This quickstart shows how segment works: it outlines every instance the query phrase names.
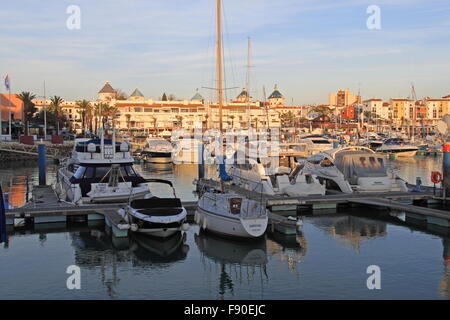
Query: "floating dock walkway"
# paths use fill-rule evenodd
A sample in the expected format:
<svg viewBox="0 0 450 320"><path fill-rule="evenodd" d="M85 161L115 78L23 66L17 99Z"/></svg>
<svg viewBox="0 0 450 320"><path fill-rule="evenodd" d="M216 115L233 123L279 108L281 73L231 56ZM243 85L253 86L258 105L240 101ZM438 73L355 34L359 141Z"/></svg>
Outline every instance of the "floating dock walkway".
<svg viewBox="0 0 450 320"><path fill-rule="evenodd" d="M415 203L435 202L436 198L431 188L423 188L422 192L401 192L358 194L336 194L296 197L270 196L246 190L231 184L224 184L226 190L242 194L252 199L264 202L269 209L269 230L276 231L286 234L295 234L297 229L297 215L311 210L328 209L336 209L340 206L373 206L380 208L408 212L410 217L419 220L443 227L450 228L450 212L426 207L413 205ZM127 237L130 227L117 212L120 208L124 208L126 204L122 203L110 204L90 204L76 205L60 200L51 186L34 186L32 193L32 201L24 206L6 210L6 223L13 226L16 219L23 219L29 223L39 224L56 222L65 223L74 219L78 221L94 221L103 220L112 230L115 237ZM197 201L182 202L188 212L188 216L192 216L197 207ZM201 179L197 183L203 187L218 187L218 181Z"/></svg>

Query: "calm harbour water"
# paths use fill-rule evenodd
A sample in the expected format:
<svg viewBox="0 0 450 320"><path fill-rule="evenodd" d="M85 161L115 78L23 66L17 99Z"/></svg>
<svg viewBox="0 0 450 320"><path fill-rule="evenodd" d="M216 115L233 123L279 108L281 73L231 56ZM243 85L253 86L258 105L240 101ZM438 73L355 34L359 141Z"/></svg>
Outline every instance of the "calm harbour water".
<svg viewBox="0 0 450 320"><path fill-rule="evenodd" d="M0 299L305 299L450 299L450 237L433 230L421 230L404 224L402 213L397 217L381 216L376 212L361 208L343 212L322 212L304 217L302 230L295 237L268 233L265 238L257 241L233 241L204 233L195 225L183 236L172 237L167 242L140 236L129 239L113 239L103 223L72 225L68 228L63 225L51 224L35 226L32 230L15 231L9 235L9 245L0 247ZM10 192L12 203L17 206L25 201L26 181L31 185L38 182L37 163L14 163L0 166L0 181L5 192ZM169 179L174 182L178 196L184 200L195 200L192 181L198 176L195 165L163 166L135 165L144 176ZM400 175L413 184L419 175L425 185L432 185L429 178L430 172L441 168L442 157L416 157L415 159L390 161L389 166L398 167ZM66 286L68 265L78 265L81 269L81 290L68 290ZM378 265L381 269L381 290L368 290L366 284L368 276L366 270L369 265ZM54 182L56 166L48 165L48 183ZM152 189L158 195L169 195L169 189Z"/></svg>

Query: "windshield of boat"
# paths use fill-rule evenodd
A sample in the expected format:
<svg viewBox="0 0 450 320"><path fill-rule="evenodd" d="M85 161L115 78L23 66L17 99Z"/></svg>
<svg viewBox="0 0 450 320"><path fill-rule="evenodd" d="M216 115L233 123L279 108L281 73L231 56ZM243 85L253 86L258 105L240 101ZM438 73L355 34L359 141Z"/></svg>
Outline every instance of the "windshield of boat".
<svg viewBox="0 0 450 320"><path fill-rule="evenodd" d="M403 139L399 138L391 138L393 139L388 139L383 143L393 145L405 144L405 141Z"/></svg>
<svg viewBox="0 0 450 320"><path fill-rule="evenodd" d="M329 144L331 143L327 140L323 139L311 139L311 141L315 144Z"/></svg>
<svg viewBox="0 0 450 320"><path fill-rule="evenodd" d="M383 177L387 175L387 171L384 162L384 158L380 156L372 154L360 153L348 154L342 154L337 156L335 163L339 170L344 174L345 178L352 181L359 177Z"/></svg>
<svg viewBox="0 0 450 320"><path fill-rule="evenodd" d="M111 166L87 166L89 167L80 166L75 173L74 176L75 179L82 179L80 178L89 179L95 179L96 181L104 177L108 172L111 168ZM122 176L126 179L128 177L133 178L139 176L135 171L132 165L121 165L120 168Z"/></svg>

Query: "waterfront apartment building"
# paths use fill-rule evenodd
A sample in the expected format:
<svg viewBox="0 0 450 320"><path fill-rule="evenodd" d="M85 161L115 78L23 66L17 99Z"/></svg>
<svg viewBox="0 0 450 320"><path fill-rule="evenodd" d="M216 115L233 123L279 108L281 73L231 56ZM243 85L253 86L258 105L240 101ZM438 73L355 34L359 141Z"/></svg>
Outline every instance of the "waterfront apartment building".
<svg viewBox="0 0 450 320"><path fill-rule="evenodd" d="M436 124L438 120L442 119L444 115L445 115L449 114L450 108L450 96L447 96L439 99L427 98L423 99L423 103L425 107L426 111L426 119L430 120L432 124Z"/></svg>
<svg viewBox="0 0 450 320"><path fill-rule="evenodd" d="M99 103L104 103L117 108L118 112L114 123L121 131L130 132L162 133L169 134L172 130L182 128L189 130L200 128L204 130L208 128L219 128L219 119L218 104L207 102L198 91L190 100L168 100L165 94L161 100L146 99L143 93L137 87L130 96L124 100L117 98L116 90L108 82L99 90L97 100L90 103L94 106ZM269 128L279 127L283 124L281 118L293 119L288 123L292 123L308 116L310 106L286 106L284 97L276 86L266 102L253 101L245 88L233 101L224 101L223 106L223 129ZM79 133L82 129L81 113L76 101L64 101L61 106L62 111L72 123L72 127ZM51 100L35 99L37 113L45 106L50 109Z"/></svg>
<svg viewBox="0 0 450 320"><path fill-rule="evenodd" d="M9 114L11 111L11 117L12 121L17 120L23 120L23 105L22 100L20 100L18 94L0 94L0 110L1 114L0 119L4 122L9 122Z"/></svg>
<svg viewBox="0 0 450 320"><path fill-rule="evenodd" d="M363 111L366 112L370 112L370 114L369 118L377 118L383 120L387 120L391 118L391 113L390 104L385 102L384 103L382 99L376 98L374 98L363 101Z"/></svg>
<svg viewBox="0 0 450 320"><path fill-rule="evenodd" d="M219 119L218 104L206 101L198 91L190 100L169 100L165 94L162 99L145 98L144 94L136 88L128 98L117 98L117 92L107 81L104 86L99 90L97 100L90 103L94 106L99 103L104 103L116 107L118 111L115 121L116 127L125 132L166 133L168 136L173 129L184 128L190 130L196 129L219 128ZM277 128L291 126L309 118L314 106L285 106L285 98L276 85L274 90L270 95L266 102L254 101L245 88L241 92L234 100L223 102L223 128L227 129L266 128ZM362 105L364 111L369 111L379 119L390 120L396 125L411 124L414 117L414 111L417 122L424 121L428 124L434 124L449 112L450 96L438 99L428 98L418 101L393 98L386 102L378 98L365 100ZM360 102L360 97L353 94L348 90L339 90L337 94L331 95L329 107L342 117L352 119L356 116L356 111L352 113L351 107ZM82 131L82 116L76 101L64 101L61 106L62 111L72 123L72 127L78 133ZM35 99L34 101L38 113L44 106L50 108L51 100ZM13 105L21 107L21 102L15 94ZM0 102L0 109L5 110L4 104L8 102L3 98ZM14 114L15 119L21 119L21 111L18 115ZM2 115L4 120L7 115L3 110Z"/></svg>
<svg viewBox="0 0 450 320"><path fill-rule="evenodd" d="M328 102L330 106L336 106L339 108L341 108L352 105L359 104L361 103L361 97L358 95L353 94L349 89L345 89L345 90L340 89L337 93L333 93L329 94Z"/></svg>

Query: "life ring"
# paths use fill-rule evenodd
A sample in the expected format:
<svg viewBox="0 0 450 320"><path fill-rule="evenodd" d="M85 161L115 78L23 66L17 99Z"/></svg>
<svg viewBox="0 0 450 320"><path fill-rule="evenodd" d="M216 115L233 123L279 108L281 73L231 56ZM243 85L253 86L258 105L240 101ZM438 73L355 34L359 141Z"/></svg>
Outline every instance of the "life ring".
<svg viewBox="0 0 450 320"><path fill-rule="evenodd" d="M433 171L431 174L431 181L435 184L442 182L442 174L438 171Z"/></svg>

